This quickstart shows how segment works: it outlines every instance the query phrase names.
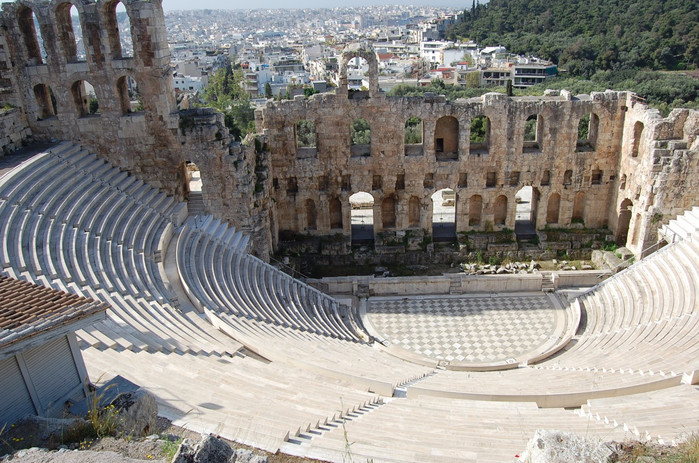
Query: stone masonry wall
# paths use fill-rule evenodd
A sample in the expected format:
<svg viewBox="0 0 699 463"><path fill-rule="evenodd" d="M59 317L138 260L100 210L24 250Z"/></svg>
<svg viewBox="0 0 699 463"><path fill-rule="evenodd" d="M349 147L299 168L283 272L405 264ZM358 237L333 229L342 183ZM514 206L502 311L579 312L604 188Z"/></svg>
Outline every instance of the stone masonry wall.
<svg viewBox="0 0 699 463"><path fill-rule="evenodd" d="M131 25L133 56L121 49L116 18L116 0L20 0L2 5L0 36L0 103L16 108L2 115L3 144L11 147L30 137L37 140L64 139L79 143L168 193L184 200L188 192L185 162L192 161L200 167L205 211L218 216L253 236L253 252L265 260L276 248L279 235L286 231L343 237L337 247L347 252L351 234L349 197L359 191L369 192L373 198L374 233L379 244L384 233L399 235L411 229L413 238L432 234L432 195L445 187L456 191L456 231L488 231L515 227L515 194L525 185L533 188L534 223L538 229L576 226L609 227L617 236L617 241L640 253L655 241L657 227L698 202L697 139L699 112L679 109L664 119L630 92L609 92L573 96L567 91L548 91L544 97L513 97L491 93L478 98L448 102L442 96L388 97L379 91L376 56L366 45L350 47L343 53L340 69L345 73L350 59L360 56L370 64L370 89L365 92L349 92L345 74L336 92L268 104L256 112L258 134L242 143L233 143L220 115L208 109L180 112L177 108L161 0L123 0ZM358 117L368 122L371 130L371 144L352 146L349 126ZM78 61L70 13L71 4L78 9L87 57ZM311 121L315 127L316 147L297 147L296 133L299 120ZM411 117L422 119L422 144L404 145L405 122ZM471 120L486 116L487 140L483 143L470 143ZM129 103L127 78L135 79L144 109L134 113ZM99 114L89 114L87 90L92 87L99 102ZM536 139L525 141L525 125L532 116L537 120ZM585 115L590 119L588 139L578 139L578 123ZM38 35L43 39L45 54L39 49ZM35 30L33 15L38 19L39 31Z"/></svg>
<svg viewBox="0 0 699 463"><path fill-rule="evenodd" d="M23 119L21 111L14 109L4 111L0 108L0 158L4 155L12 152L24 145L31 139L31 132L26 123Z"/></svg>
<svg viewBox="0 0 699 463"><path fill-rule="evenodd" d="M553 193L560 195L560 218L549 226L570 226L575 196L584 196L582 220L587 227L602 227L608 224L607 206L613 202L624 118L625 93L609 92L573 97L566 91L542 97L509 98L500 94L487 94L480 98L450 102L439 96L395 98L379 94L367 99L355 100L342 95L323 94L293 101L269 102L259 121L269 141L277 207L289 212L279 217L279 228L321 234L331 233L328 206L331 198L338 198L342 204L343 234L350 234L349 196L362 190L374 196L374 225L376 234L382 231L382 204L386 197L396 201L396 229L408 229L408 206L410 198L418 198L420 206L419 229L432 229L432 194L448 187L456 192L457 231L515 228L515 194L524 186L532 186L538 199L536 222L538 229L547 225L547 200ZM453 116L458 122L458 153L454 159L438 160L434 135L439 118ZM350 122L359 117L366 119L371 126L372 140L367 156L353 156L350 144ZM312 120L316 127L317 149L313 156L297 148L294 128L300 119ZM489 119L490 137L486 147L472 147L469 141L471 119L483 114ZM409 117L421 117L424 126L423 145L416 148L404 145L404 126ZM578 121L591 112L598 117L596 141L578 146ZM530 115L539 116L540 134L537 147L524 146L525 122ZM482 197L482 219L478 225L469 225L469 203L474 194ZM306 230L305 201L309 199L315 202L318 213L317 231ZM498 197L506 197L507 211L504 223L498 226L495 219L495 204ZM488 173L494 173L495 182L487 186ZM288 188L291 179L298 189Z"/></svg>
<svg viewBox="0 0 699 463"><path fill-rule="evenodd" d="M267 184L256 179L256 155L254 146L232 145L230 134L223 124L222 117L211 110L199 110L180 113L176 105L169 50L161 0L122 0L129 18L134 51L129 55L121 47L116 19L117 0L95 2L90 0L20 0L14 3L4 3L0 18L0 84L4 85L0 101L19 108L0 118L5 137L0 141L8 147L24 139L29 132L34 140L64 139L83 145L118 166L180 199L185 199L187 188L184 166L186 161L195 162L202 170L204 203L207 213L215 214L252 235L253 252L264 259L270 254L272 242ZM80 18L87 59L78 61L75 46L75 32L70 21L70 5L75 5ZM142 101L143 111L131 111L125 77L135 80ZM89 82L99 103L99 114L88 114L86 87L80 82ZM45 56L38 47L38 36L43 40ZM36 16L40 28L35 31L32 13Z"/></svg>
<svg viewBox="0 0 699 463"><path fill-rule="evenodd" d="M657 110L649 109L643 101L631 93L626 104L628 110L624 124L617 196L614 207L610 209L610 221L624 222L621 210L628 209L631 213L626 215L630 219L627 246L636 254L643 253L657 242L657 231L661 225L699 204L699 111L680 109L673 110L667 118L662 118ZM617 229L624 226L618 222Z"/></svg>

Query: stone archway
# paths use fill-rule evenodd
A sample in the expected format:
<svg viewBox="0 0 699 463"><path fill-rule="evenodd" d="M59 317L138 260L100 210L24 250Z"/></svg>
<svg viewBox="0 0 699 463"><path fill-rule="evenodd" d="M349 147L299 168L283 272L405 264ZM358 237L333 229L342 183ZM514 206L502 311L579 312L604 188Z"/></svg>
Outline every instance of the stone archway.
<svg viewBox="0 0 699 463"><path fill-rule="evenodd" d="M616 231L616 244L620 246L625 246L627 242L631 218L632 218L633 202L628 199L624 199L620 205Z"/></svg>
<svg viewBox="0 0 699 463"><path fill-rule="evenodd" d="M371 244L374 240L374 198L370 193L364 192L359 192L349 196L351 224L351 238L352 244Z"/></svg>
<svg viewBox="0 0 699 463"><path fill-rule="evenodd" d="M368 72L369 82L369 96L374 97L379 93L378 68L378 60L375 52L372 47L362 44L351 44L346 47L342 54L339 69L339 86L337 94L348 95L348 65L350 61L355 58L363 58L368 64L369 68Z"/></svg>

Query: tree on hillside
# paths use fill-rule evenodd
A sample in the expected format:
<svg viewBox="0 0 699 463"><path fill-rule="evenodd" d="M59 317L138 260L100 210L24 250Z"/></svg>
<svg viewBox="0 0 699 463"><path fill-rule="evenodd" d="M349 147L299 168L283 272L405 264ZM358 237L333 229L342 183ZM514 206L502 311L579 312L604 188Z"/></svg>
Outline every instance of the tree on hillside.
<svg viewBox="0 0 699 463"><path fill-rule="evenodd" d="M694 2L683 0L590 0L585 2L565 0L490 0L489 4L476 4L464 12L463 20L450 28L447 35L452 39L468 37L484 46L503 45L517 54L533 54L550 60L569 70L571 74L589 77L597 70L615 70L645 68L672 70L693 69L699 67L699 11Z"/></svg>

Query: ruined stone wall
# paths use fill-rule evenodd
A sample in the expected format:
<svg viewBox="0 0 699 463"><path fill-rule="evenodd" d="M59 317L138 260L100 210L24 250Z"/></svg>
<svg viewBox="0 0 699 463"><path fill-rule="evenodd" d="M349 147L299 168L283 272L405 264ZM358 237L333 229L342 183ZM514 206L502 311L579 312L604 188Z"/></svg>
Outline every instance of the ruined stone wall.
<svg viewBox="0 0 699 463"><path fill-rule="evenodd" d="M202 195L206 211L219 217L245 232L251 237L253 254L266 260L273 251L273 229L274 205L269 194L272 180L268 176L268 153L263 151L263 142L253 137L249 137L244 144L230 142L227 130L223 122L223 115L208 108L185 111L180 114L181 131L187 142L186 160L195 163L200 171L202 183ZM184 171L184 162L179 169Z"/></svg>
<svg viewBox="0 0 699 463"><path fill-rule="evenodd" d="M84 0L21 0L2 5L0 36L0 85L7 87L0 94L0 102L12 104L17 109L0 119L0 124L18 126L14 132L24 138L29 132L34 140L63 139L78 143L149 183L183 200L187 192L186 161L195 162L202 171L205 212L217 215L251 234L254 254L267 259L273 243L270 224L269 182L264 177L265 163L258 162L255 146L231 145L231 137L220 116L209 110L197 110L180 113L176 104L169 49L161 0L120 0L127 12L134 49L132 54L122 49L116 17L117 0L100 1ZM70 8L73 4L78 11L87 57L83 62L77 58L75 34L70 18ZM142 110L134 111L130 105L126 77L135 80L142 102ZM90 83L99 104L99 113L90 115L87 88L82 82ZM13 134L0 141L9 146L16 143L17 136ZM32 14L36 16L40 29L35 29ZM45 54L39 48L39 36L43 42Z"/></svg>
<svg viewBox="0 0 699 463"><path fill-rule="evenodd" d="M11 146L29 137L39 140L64 139L79 143L162 190L183 199L187 193L186 161L200 166L205 209L252 235L256 255L267 259L284 231L341 236L335 248L348 254L351 231L349 197L358 191L373 195L374 231L379 245L383 235L400 236L411 230L408 247L418 249L423 236L432 234L433 193L446 188L456 191L456 231L489 231L515 227L516 193L526 185L534 188L534 222L538 229L576 226L612 228L619 242L638 252L654 241L658 225L697 203L697 111L679 110L664 119L632 95L621 91L572 96L568 91L549 92L543 97L508 97L497 93L448 103L442 96L388 97L378 91L377 61L374 52L365 46L350 48L342 55L340 87L335 93L270 103L256 113L258 134L242 143L233 143L220 115L210 110L177 111L161 0L122 0L130 20L133 56L121 49L116 18L116 0L21 0L3 4L0 33L0 102L16 107L0 120L12 135L1 143ZM346 65L354 56L368 60L370 87L367 92L350 92L347 87ZM70 13L71 4L78 8L87 58L78 60ZM364 119L370 126L371 144L351 145L350 126L355 119ZM422 144L404 144L405 123L411 116L422 120ZM316 146L298 146L297 122L310 121L315 133ZM487 118L487 140L471 144L470 122L480 116ZM129 103L127 77L136 80L143 108L135 113ZM92 86L99 102L99 114L89 114L85 81ZM591 118L587 139L578 138L578 123L583 116ZM527 119L537 120L536 138L524 141ZM38 34L43 38L45 57L38 44ZM32 14L37 16L39 31L35 30Z"/></svg>
<svg viewBox="0 0 699 463"><path fill-rule="evenodd" d="M35 139L66 139L85 145L119 166L129 170L170 193L181 195L183 178L178 177L179 146L178 119L170 68L170 59L161 1L122 0L129 16L134 47L133 57L121 49L116 21L116 1L21 0L14 3L3 3L2 24L13 66L2 73L14 78L18 102ZM75 47L75 36L70 19L70 6L74 4L79 14L87 56L85 61L78 60ZM125 76L135 79L143 101L143 111L132 112L126 95ZM80 83L87 82L93 87L99 104L99 114L89 114L87 88ZM45 56L38 48L38 37L43 41ZM32 13L36 16L40 30L34 28Z"/></svg>
<svg viewBox="0 0 699 463"><path fill-rule="evenodd" d="M0 109L0 158L4 155L12 152L19 148L31 140L31 132L22 116L21 110L15 109L4 110Z"/></svg>
<svg viewBox="0 0 699 463"><path fill-rule="evenodd" d="M544 97L509 98L500 94L487 94L480 98L450 102L439 96L413 97L387 97L381 94L358 100L342 95L323 94L291 101L267 103L258 121L269 141L275 200L281 213L278 219L280 229L317 234L350 233L349 196L359 191L370 192L374 198L374 226L376 234L384 230L382 205L387 197L395 199L396 223L391 229L409 229L408 211L410 198L417 198L420 206L419 229L431 230L432 220L432 194L448 187L456 192L457 231L515 228L515 194L524 186L532 186L538 199L536 222L537 228L571 226L575 197L584 195L581 221L588 227L608 226L608 205L613 201L624 118L625 93L609 92L575 98L565 92ZM436 127L442 117L454 117L458 122L458 152L450 158L441 158L435 138ZM370 123L372 137L366 155L354 153L350 140L350 122L356 118L364 118ZM295 126L301 118L315 123L317 147L312 153L296 147ZM485 147L469 143L471 119L483 114L489 119L490 135ZM423 144L417 147L404 145L404 126L409 117L420 117L423 123ZM598 120L594 139L585 144L578 144L578 122L585 114L594 114ZM329 201L335 197L341 201L343 218L341 230L331 230L328 209ZM524 144L524 130L527 117L539 116L539 139L534 143ZM483 199L480 224L469 223L470 198L477 195ZM547 224L547 202L553 193L560 195L559 219ZM305 203L310 199L316 204L318 230L308 230ZM507 199L505 223L498 224L495 208L498 196ZM492 185L488 184L488 173L495 177Z"/></svg>
<svg viewBox="0 0 699 463"><path fill-rule="evenodd" d="M699 204L699 110L676 109L666 118L662 118L657 110L648 108L644 101L632 94L627 97L627 114L625 118L615 207L610 208L610 223L616 224L615 231L627 233L626 245L636 254L642 253L652 247L657 241L657 231L661 225Z"/></svg>

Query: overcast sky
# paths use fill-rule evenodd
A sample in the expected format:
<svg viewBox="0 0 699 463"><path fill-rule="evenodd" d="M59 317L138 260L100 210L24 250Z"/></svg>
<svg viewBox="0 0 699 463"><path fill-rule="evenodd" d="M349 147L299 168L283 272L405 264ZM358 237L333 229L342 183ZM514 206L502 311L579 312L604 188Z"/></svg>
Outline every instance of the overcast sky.
<svg viewBox="0 0 699 463"><path fill-rule="evenodd" d="M163 5L165 10L199 9L241 9L264 8L322 8L346 6L360 6L393 4L416 5L424 5L446 7L455 7L464 8L467 1L471 5L471 0L297 0L290 2L287 0L258 0L254 1L224 0L200 0L196 1L186 0L164 0Z"/></svg>

